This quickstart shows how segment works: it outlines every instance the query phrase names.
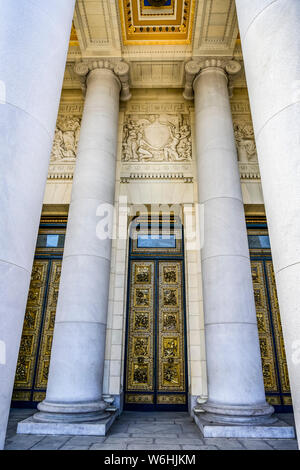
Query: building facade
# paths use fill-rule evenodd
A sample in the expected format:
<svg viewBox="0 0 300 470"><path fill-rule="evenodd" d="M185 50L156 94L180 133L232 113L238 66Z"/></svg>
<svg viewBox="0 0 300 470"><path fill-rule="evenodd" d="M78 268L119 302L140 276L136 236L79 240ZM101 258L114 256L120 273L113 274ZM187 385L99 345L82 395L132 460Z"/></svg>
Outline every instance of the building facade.
<svg viewBox="0 0 300 470"><path fill-rule="evenodd" d="M1 288L1 438L3 442L10 405L39 408L33 418L19 424L19 433L105 433L117 415L124 410L188 410L204 434L229 436L292 437L293 429L277 425L272 413L293 411L299 435L300 413L298 253L300 249L299 185L298 180L299 37L300 7L296 0L160 0L58 0L23 4L21 17L14 1L3 1L4 61L0 64L1 138Z"/></svg>

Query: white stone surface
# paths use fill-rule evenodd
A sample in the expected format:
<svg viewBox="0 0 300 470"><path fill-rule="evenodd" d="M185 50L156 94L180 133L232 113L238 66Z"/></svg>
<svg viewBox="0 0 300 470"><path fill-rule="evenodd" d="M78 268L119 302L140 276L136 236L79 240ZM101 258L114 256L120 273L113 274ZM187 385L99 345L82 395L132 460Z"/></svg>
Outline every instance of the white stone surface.
<svg viewBox="0 0 300 470"><path fill-rule="evenodd" d="M18 423L17 433L22 434L31 434L54 435L66 435L101 436L105 436L118 415L116 411L112 413L107 413L107 417L101 421L88 423L48 423L36 422L33 417L28 418Z"/></svg>
<svg viewBox="0 0 300 470"><path fill-rule="evenodd" d="M87 413L87 421L89 421L89 412L101 412L105 406L101 398L103 377L111 249L111 237L102 239L96 234L97 225L100 219L98 210L101 204L113 204L114 197L120 84L119 80L111 70L97 68L90 72L87 79L87 91L82 122L67 229L57 310L46 399L37 406L45 415L47 421L51 421L51 412L77 414ZM73 415L70 420L76 421Z"/></svg>
<svg viewBox="0 0 300 470"><path fill-rule="evenodd" d="M199 201L203 206L204 239L202 241L202 266L208 381L208 401L203 407L206 411L214 413L214 419L222 420L229 415L232 422L240 416L269 415L273 409L266 403L265 398L255 308L251 276L247 237L236 150L228 92L226 74L221 67L209 67L202 70L194 81L195 103L195 126L198 169Z"/></svg>
<svg viewBox="0 0 300 470"><path fill-rule="evenodd" d="M0 315L1 321L0 340L6 343L6 362L0 365L0 449L3 446L14 378L31 270L53 137L58 109L75 0L42 2L35 0L25 2L0 0L1 15L0 20L1 39L0 50L1 57L0 66L0 165L1 181L0 190L1 208L0 231L0 290L1 300Z"/></svg>
<svg viewBox="0 0 300 470"><path fill-rule="evenodd" d="M290 439L295 438L295 431L293 426L289 425L282 421L277 421L275 424L266 426L262 425L250 425L246 426L242 425L221 425L210 423L203 419L203 415L194 415L194 419L199 428L202 432L205 438L237 438L278 439Z"/></svg>
<svg viewBox="0 0 300 470"><path fill-rule="evenodd" d="M298 440L300 443L300 370L299 366L300 332L300 294L299 290L300 274L300 225L299 204L300 200L299 119L300 108L299 99L300 70L299 63L300 38L298 33L300 25L300 2L291 0L236 0L237 10L254 128L272 252L283 332Z"/></svg>

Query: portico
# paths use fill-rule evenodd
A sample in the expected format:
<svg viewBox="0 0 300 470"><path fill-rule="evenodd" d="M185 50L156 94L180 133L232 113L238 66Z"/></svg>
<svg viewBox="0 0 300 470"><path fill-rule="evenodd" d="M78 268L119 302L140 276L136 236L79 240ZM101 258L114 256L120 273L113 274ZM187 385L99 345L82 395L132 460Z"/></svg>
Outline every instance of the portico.
<svg viewBox="0 0 300 470"><path fill-rule="evenodd" d="M36 1L17 14L16 2L2 0L7 41L4 45L0 79L4 83L0 116L1 162L1 238L0 271L1 321L0 340L6 353L0 361L0 448L3 444L12 395L13 403L38 405L35 414L18 424L18 433L35 434L104 435L124 408L186 409L205 437L239 437L290 438L295 435L293 427L282 421L274 411L291 411L292 403L298 435L300 426L298 348L300 333L297 292L298 214L297 68L299 7L291 0L225 1L222 9L216 1L166 1L159 5L144 1L137 10L136 2L75 0L54 1L42 10ZM58 263L57 278L51 277L53 259ZM18 35L9 33L16 22L21 23ZM22 81L12 65L21 62ZM134 222L139 226L135 239L131 236ZM38 260L44 271L31 270ZM270 264L260 270L266 258ZM53 325L46 323L52 314Z"/></svg>

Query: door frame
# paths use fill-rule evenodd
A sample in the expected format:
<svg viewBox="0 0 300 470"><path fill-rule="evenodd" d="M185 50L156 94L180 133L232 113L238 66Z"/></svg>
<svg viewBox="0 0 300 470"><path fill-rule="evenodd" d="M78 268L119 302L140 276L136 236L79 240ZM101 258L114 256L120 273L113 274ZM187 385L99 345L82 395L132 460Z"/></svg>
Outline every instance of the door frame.
<svg viewBox="0 0 300 470"><path fill-rule="evenodd" d="M184 241L184 227L180 220L181 244L181 249L179 254L163 252L154 253L150 251L146 251L142 253L133 253L132 248L132 239L129 235L127 270L126 314L125 341L124 368L124 379L123 410L128 411L188 411L189 388L188 373L187 336L187 322L185 270ZM154 326L154 360L153 364L154 372L154 402L157 395L156 381L157 371L157 337L159 297L159 271L158 269L160 261L176 261L181 263L182 271L181 289L182 297L183 329L183 337L184 341L183 350L184 356L185 404L158 404L126 403L127 383L127 365L128 347L129 325L131 278L132 271L131 266L133 261L154 261L154 300L153 304L155 325ZM183 392L171 392L164 392L164 395L170 394L171 395L178 394L183 395ZM171 223L170 228L178 227L178 223ZM148 393L146 392L138 391L138 394ZM130 226L134 221L132 219ZM129 232L131 235L131 226Z"/></svg>
<svg viewBox="0 0 300 470"><path fill-rule="evenodd" d="M273 317L274 313L272 307L269 279L267 273L266 262L272 262L272 255L271 248L251 248L249 245L250 261L257 261L262 262L264 281L266 296L266 307L268 310L268 314L270 325L271 339L273 348L273 352L275 364L276 379L278 384L278 392L272 391L265 391L266 397L274 408L276 413L288 413L293 412L293 408L292 404L284 404L284 398L291 400L291 392L283 392L282 390L281 377L279 367L280 358L278 356L278 349L276 339L275 340L276 335ZM248 235L259 235L268 236L268 230L266 218L263 216L255 216L249 217L246 218L247 231ZM272 398L280 400L280 404L272 402ZM279 313L279 319L280 317L280 311Z"/></svg>

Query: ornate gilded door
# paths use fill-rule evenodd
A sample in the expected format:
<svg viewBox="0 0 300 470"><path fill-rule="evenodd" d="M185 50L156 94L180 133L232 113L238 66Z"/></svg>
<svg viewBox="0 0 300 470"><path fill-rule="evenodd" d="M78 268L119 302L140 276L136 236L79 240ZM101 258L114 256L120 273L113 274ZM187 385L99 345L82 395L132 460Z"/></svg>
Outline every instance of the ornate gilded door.
<svg viewBox="0 0 300 470"><path fill-rule="evenodd" d="M184 281L182 247L181 241L173 232L173 239L167 243L159 237L158 229L154 236L152 228L152 236L142 239L143 234L131 243L131 251L129 265L128 305L125 380L125 409L186 409L187 403L186 376L187 376L186 361L185 332ZM177 235L181 235L181 231L177 231Z"/></svg>
<svg viewBox="0 0 300 470"><path fill-rule="evenodd" d="M289 411L292 404L285 349L281 324L274 272L267 229L265 223L248 224L248 235L251 259L252 277L254 292L260 345L263 373L266 396L267 401L274 406L277 411Z"/></svg>
<svg viewBox="0 0 300 470"><path fill-rule="evenodd" d="M21 340L19 354L16 371L14 389L12 399L14 406L34 406L38 402L44 399L47 386L48 374L58 293L62 261L62 256L65 228L65 223L58 226L54 224L41 224L36 251L36 255L33 265Z"/></svg>

